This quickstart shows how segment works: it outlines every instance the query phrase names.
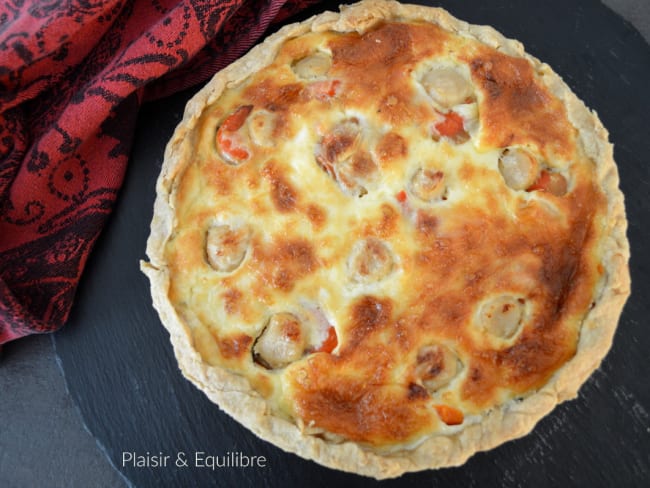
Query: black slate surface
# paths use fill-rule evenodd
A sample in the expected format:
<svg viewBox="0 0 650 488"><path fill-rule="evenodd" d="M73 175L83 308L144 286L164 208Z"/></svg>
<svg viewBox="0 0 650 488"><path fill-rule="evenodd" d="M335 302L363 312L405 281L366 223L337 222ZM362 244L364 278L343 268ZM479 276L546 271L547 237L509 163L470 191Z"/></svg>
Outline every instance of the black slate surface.
<svg viewBox="0 0 650 488"><path fill-rule="evenodd" d="M650 332L646 324L650 313L650 261L646 252L649 246L650 133L648 129L650 66L650 48L636 31L600 3L593 1L449 1L437 3L468 22L492 25L507 36L521 40L530 53L550 64L588 105L599 113L614 143L630 225L628 233L632 248L633 294L624 310L611 352L574 401L563 404L537 426L531 435L488 452L476 454L464 467L410 474L380 484L388 486L553 486L626 487L650 485L650 387L647 379ZM118 205L87 266L69 324L55 336L56 350L70 390L90 430L115 465L135 487L179 486L289 486L374 485L378 482L328 469L283 452L256 437L217 409L206 397L182 377L176 365L168 338L151 306L148 283L139 270L151 219L155 180L160 168L164 148L192 92L187 92L144 107L139 118L134 149ZM266 456L265 468L224 468L192 467L195 454L202 452L207 456ZM166 467L137 467L122 461L125 452L170 457ZM174 462L180 452L189 458L189 467L175 467Z"/></svg>

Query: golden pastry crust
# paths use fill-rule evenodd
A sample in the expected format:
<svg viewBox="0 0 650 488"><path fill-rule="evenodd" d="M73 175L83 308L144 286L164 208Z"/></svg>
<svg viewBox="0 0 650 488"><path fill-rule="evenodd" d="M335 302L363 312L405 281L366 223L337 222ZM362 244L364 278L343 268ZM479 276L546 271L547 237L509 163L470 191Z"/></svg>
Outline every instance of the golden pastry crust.
<svg viewBox="0 0 650 488"><path fill-rule="evenodd" d="M572 398L607 352L630 287L625 213L611 146L601 123L549 67L525 53L520 43L505 38L491 28L463 23L442 10L382 1L366 1L285 27L213 78L188 104L185 114L168 145L159 181L144 271L150 279L154 304L169 334L182 372L221 408L258 435L280 447L330 467L378 478L394 477L408 471L462 464L469 456L525 434L559 402ZM517 256L517 265L543 275L572 263L573 272L556 285L537 284L547 295L533 299L526 284L513 285L512 273L490 269L497 277L465 277L468 292L443 295L409 315L398 309L396 297L366 291L345 305L350 318L331 347L317 350L296 326L293 313L275 313L264 330L241 327L237 333L207 337L200 314L179 307L183 292L179 269L205 263L204 248L182 243L182 219L200 227L206 220L187 211L199 173L194 162L207 135L228 125L223 118L240 110L231 120L255 115L262 122L250 135L260 147L271 146L264 122L275 109L302 95L304 89L236 88L281 56L299 56L287 41L303 35L329 35L335 72L357 70L372 82L372 55L383 65L400 46L402 23L408 23L409 35L436 35L443 45L447 36L460 35L475 47L458 55L476 92L473 96L445 65L432 79L416 71L414 76L429 93L439 114L454 112L445 103L478 106L480 125L447 137L456 120L449 116L432 134L453 150L471 136L483 152L507 148L498 161L506 184L518 192L517 202L529 201L520 195L544 185L545 197L573 225L569 240L553 248L546 240L527 239L526 246L537 245L539 263L528 253L516 253L512 243L490 244L488 255ZM354 288L396 279L407 264L393 239L407 214L416 228L415 241L430 243L448 212L432 215L426 205L454 199L442 170L417 169L392 202L385 203L362 232L346 264L360 271L352 280ZM327 261L308 240L298 236L266 246L240 222L226 219L209 225L206 244L229 252L207 261L219 274L255 262L259 279L281 293L289 294L308 277L327 269ZM319 140L314 165L332 178L346 196L365 197L377 171L392 172L391 165L409 158L410 135L388 130L376 142L372 154L356 151L360 121L349 115ZM308 201L282 161L270 160L259 166L259 181L248 174L248 184L267 185L274 216L302 215L316 233L328 226L328 208ZM403 89L389 93L392 80L384 80L382 100L364 100L361 89L344 92L349 106L377 103L377 120L395 128L421 114L400 112ZM405 378L403 386L363 389L353 373L367 370L367 357L374 357L373 374L382 369L382 355L411 357L411 363L399 365ZM281 350L284 360L261 361L260 374L237 374L239 363L274 353L260 335L277 329L301 346ZM581 166L559 183L538 183L543 172L550 181L564 168L529 169L527 150L545 161L568 161L576 157L593 161L592 176L584 177ZM462 271L491 266L486 256L469 248L486 231L448 224L442 235L462 234L452 245L462 244L476 264L457 267ZM440 247L417 254L428 270L409 286L424 290L433 276L453 269L435 264L458 255ZM242 324L257 313L248 309L241 285L224 287L219 303ZM447 317L429 345L405 325L434 312L444 308ZM561 321L573 326L546 326L551 312L535 310L535 303L562 303ZM215 192L229 194L239 182L213 175ZM265 371L283 368L282 400L274 396L273 375ZM361 388L369 408L350 411L351 396ZM506 282L515 295L485 296L484 289L499 289L498 280ZM231 140L232 168L250 156ZM318 58L294 71L320 74L324 61ZM460 317L480 325L460 332L448 329ZM476 165L466 165L458 180L476 180ZM240 104L240 99L218 102L229 91L239 92L252 105ZM396 364L386 359L381 383L393 377ZM370 338L390 330L403 341L383 341ZM437 392L455 377L461 378L445 396ZM463 408L461 418L445 405L434 405L441 401ZM490 210L499 210L499 202L481 195ZM523 328L522 317L533 317L537 323ZM363 41L386 47L364 51ZM337 382L330 381L322 371L336 371ZM299 359L302 349L309 349L312 360ZM538 205L530 220L546 216ZM579 256L560 258L562 247ZM585 210L584 201L594 205L594 211ZM494 219L494 226L509 225ZM213 110L221 102L226 108Z"/></svg>

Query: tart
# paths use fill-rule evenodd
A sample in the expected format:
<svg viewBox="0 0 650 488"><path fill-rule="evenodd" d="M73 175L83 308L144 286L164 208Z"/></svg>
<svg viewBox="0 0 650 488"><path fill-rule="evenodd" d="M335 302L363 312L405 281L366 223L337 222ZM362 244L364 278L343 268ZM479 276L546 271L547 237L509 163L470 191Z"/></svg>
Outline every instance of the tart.
<svg viewBox="0 0 650 488"><path fill-rule="evenodd" d="M183 119L166 148L143 270L150 279L154 304L170 336L182 373L218 405L264 440L326 466L377 478L395 477L405 472L463 464L471 455L527 433L560 402L572 398L606 354L630 288L624 203L606 129L550 67L527 54L518 41L506 39L492 28L467 24L440 9L382 1L366 1L286 26L218 74L188 104Z"/></svg>

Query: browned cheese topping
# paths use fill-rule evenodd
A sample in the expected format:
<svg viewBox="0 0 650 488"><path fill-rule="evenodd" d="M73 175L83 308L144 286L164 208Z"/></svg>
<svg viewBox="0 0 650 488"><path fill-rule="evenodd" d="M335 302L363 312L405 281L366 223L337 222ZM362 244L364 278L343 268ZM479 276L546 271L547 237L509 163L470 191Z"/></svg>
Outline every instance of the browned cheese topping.
<svg viewBox="0 0 650 488"><path fill-rule="evenodd" d="M194 136L196 147L172 197L177 221L165 253L171 265L170 299L191 330L195 346L205 361L245 376L268 402L272 411L313 433L334 439L348 439L379 448L409 446L426 436L464 427L492 408L536 391L575 353L581 325L599 287L601 254L597 237L606 202L595 182L594 165L584 154L562 103L544 86L541 76L526 59L512 57L429 24L382 23L363 34L311 33L285 42L271 65L229 88L203 114Z"/></svg>

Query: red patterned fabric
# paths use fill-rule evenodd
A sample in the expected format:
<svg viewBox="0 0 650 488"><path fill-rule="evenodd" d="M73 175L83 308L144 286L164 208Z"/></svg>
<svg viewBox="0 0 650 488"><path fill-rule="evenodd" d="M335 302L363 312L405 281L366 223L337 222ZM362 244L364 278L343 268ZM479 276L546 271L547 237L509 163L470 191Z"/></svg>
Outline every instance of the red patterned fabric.
<svg viewBox="0 0 650 488"><path fill-rule="evenodd" d="M39 0L4 0L0 5L0 344L29 334L54 331L65 323L86 258L111 210L123 178L139 106L144 100L161 97L202 82L250 48L273 22L280 22L316 0Z"/></svg>

